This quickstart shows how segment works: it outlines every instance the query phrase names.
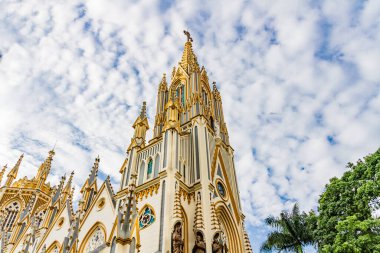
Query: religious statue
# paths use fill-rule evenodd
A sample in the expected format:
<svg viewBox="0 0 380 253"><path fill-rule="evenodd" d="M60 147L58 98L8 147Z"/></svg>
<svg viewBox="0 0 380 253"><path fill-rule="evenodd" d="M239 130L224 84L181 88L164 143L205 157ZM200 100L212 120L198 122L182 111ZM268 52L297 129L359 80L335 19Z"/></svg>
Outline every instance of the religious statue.
<svg viewBox="0 0 380 253"><path fill-rule="evenodd" d="M224 250L224 244L221 237L219 233L216 233L213 240L212 247L212 253L225 253Z"/></svg>
<svg viewBox="0 0 380 253"><path fill-rule="evenodd" d="M172 235L172 253L183 253L183 247L184 243L182 237L182 224L179 222L177 222L174 227L174 231Z"/></svg>
<svg viewBox="0 0 380 253"><path fill-rule="evenodd" d="M197 232L196 235L196 239L195 244L193 248L192 253L205 253L206 251L206 246L203 238L203 234L201 232Z"/></svg>

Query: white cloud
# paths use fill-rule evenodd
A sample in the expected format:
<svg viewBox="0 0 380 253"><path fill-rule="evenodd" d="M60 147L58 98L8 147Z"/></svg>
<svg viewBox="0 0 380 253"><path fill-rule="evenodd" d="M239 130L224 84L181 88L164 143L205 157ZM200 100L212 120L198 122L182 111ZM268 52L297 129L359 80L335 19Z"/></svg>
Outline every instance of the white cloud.
<svg viewBox="0 0 380 253"><path fill-rule="evenodd" d="M100 172L111 175L116 185L120 179L118 171L132 133L131 126L137 115L142 101L147 100L151 127L154 119L156 89L163 72L170 76L172 68L180 59L184 39L182 29L190 29L194 38L194 47L200 63L206 67L211 81L216 81L221 92L232 145L235 149L235 158L241 196L251 235L258 234L257 240L262 240L264 228L261 221L269 214L274 215L298 201L304 210L316 207L318 197L330 177L342 175L346 164L374 151L379 147L380 79L378 68L380 61L379 2L372 0L358 5L345 1L325 1L311 5L298 1L236 1L232 4L218 1L180 1L165 5L157 1L79 1L59 2L30 0L26 1L0 3L0 50L3 55L0 65L0 163L14 164L22 151L26 154L20 173L31 177L57 140L56 156L50 181L57 183L63 173L69 174L75 168L76 196L97 155L101 157ZM259 247L260 242L254 242L255 248Z"/></svg>

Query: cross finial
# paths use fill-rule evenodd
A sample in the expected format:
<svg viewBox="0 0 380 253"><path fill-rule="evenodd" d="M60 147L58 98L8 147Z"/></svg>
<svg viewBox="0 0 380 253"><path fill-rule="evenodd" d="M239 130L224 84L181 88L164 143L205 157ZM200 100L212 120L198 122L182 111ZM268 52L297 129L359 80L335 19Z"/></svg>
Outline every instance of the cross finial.
<svg viewBox="0 0 380 253"><path fill-rule="evenodd" d="M184 32L184 33L187 37L187 41L189 42L193 42L193 40L190 34L187 30L182 31Z"/></svg>

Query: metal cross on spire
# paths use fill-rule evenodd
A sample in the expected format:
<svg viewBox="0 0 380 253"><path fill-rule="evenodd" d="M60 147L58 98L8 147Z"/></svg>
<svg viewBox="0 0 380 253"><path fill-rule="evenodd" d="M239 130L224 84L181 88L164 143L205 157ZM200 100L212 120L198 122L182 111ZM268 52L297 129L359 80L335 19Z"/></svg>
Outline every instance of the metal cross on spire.
<svg viewBox="0 0 380 253"><path fill-rule="evenodd" d="M189 42L193 42L193 40L190 34L187 30L182 31L184 32L184 33L187 37L187 41Z"/></svg>

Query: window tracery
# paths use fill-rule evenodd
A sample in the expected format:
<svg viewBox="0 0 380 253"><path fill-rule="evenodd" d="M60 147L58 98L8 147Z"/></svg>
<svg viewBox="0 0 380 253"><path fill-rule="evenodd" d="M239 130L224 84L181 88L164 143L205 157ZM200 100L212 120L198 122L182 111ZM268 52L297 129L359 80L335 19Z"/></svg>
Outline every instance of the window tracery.
<svg viewBox="0 0 380 253"><path fill-rule="evenodd" d="M1 226L2 231L6 231L11 229L20 210L20 206L18 202L17 203L16 201L11 203L5 208L5 212L4 215L6 216L2 224L2 228Z"/></svg>
<svg viewBox="0 0 380 253"><path fill-rule="evenodd" d="M105 243L105 236L101 228L99 227L98 226L90 238L87 244L85 252L88 253L93 251L101 246Z"/></svg>
<svg viewBox="0 0 380 253"><path fill-rule="evenodd" d="M155 220L155 216L154 212L151 207L147 206L143 209L143 211L139 218L139 225L140 229L143 229L151 225Z"/></svg>

